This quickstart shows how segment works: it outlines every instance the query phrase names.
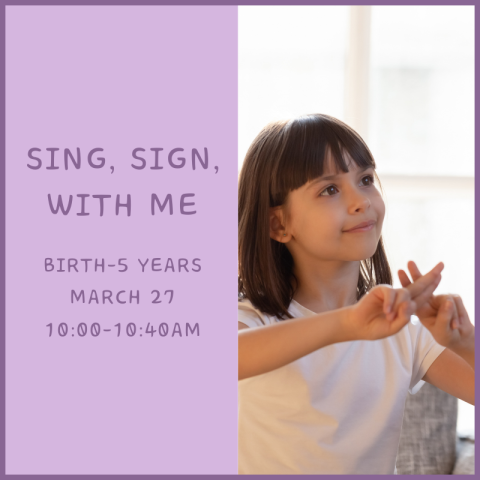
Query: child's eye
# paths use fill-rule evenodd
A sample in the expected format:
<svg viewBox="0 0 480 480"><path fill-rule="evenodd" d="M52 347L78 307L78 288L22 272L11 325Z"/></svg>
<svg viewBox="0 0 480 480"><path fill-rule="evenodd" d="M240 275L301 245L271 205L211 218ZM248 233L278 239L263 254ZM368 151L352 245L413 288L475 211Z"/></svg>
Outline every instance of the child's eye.
<svg viewBox="0 0 480 480"><path fill-rule="evenodd" d="M318 195L321 196L331 196L335 194L338 190L336 186L332 185L331 185L327 187ZM361 182L362 182L363 186L370 186L374 184L374 177L371 175L367 175L362 178Z"/></svg>
<svg viewBox="0 0 480 480"><path fill-rule="evenodd" d="M327 187L318 195L321 196L330 196L336 193L334 191L332 194L332 189L339 190L333 185L331 185Z"/></svg>
<svg viewBox="0 0 480 480"><path fill-rule="evenodd" d="M368 175L362 178L362 182L366 180L367 180L367 184L364 186L368 186L374 184L374 177L370 175Z"/></svg>

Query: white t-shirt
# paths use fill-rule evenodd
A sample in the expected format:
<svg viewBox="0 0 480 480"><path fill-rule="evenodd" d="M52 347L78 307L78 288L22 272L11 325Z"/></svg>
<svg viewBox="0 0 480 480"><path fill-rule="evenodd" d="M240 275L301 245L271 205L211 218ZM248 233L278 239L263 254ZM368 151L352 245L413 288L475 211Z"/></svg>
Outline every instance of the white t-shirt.
<svg viewBox="0 0 480 480"><path fill-rule="evenodd" d="M431 334L416 318L417 324L411 322L395 335L376 341L352 341L329 345L273 371L239 381L239 474L394 474L407 391L415 394L425 382L421 380L433 362L445 348L437 343ZM252 327L279 322L278 318L257 311L247 299L239 302L238 321ZM288 311L295 317L311 316L316 314L293 300Z"/></svg>

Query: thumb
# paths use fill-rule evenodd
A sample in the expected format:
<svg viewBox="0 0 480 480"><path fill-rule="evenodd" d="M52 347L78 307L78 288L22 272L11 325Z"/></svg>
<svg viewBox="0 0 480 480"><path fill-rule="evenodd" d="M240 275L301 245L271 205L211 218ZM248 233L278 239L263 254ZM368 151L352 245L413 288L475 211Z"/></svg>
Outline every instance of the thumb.
<svg viewBox="0 0 480 480"><path fill-rule="evenodd" d="M437 322L446 327L449 327L451 321L454 317L454 313L453 298L447 296L442 303L438 311L437 318Z"/></svg>
<svg viewBox="0 0 480 480"><path fill-rule="evenodd" d="M448 294L442 294L438 295L432 295L432 305L436 310L440 310L445 303L449 298L452 300L451 296Z"/></svg>
<svg viewBox="0 0 480 480"><path fill-rule="evenodd" d="M402 303L399 309L399 315L391 323L392 332L397 333L410 322L411 315L415 312L416 308L416 303L413 301L407 301Z"/></svg>

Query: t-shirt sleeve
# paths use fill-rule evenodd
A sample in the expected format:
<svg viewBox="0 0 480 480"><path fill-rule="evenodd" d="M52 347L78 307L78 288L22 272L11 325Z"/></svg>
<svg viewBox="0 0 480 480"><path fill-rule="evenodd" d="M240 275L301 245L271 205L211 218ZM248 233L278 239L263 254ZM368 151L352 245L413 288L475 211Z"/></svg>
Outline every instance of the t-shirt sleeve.
<svg viewBox="0 0 480 480"><path fill-rule="evenodd" d="M414 341L413 360L412 378L409 387L409 393L414 394L418 392L425 383L422 379L429 368L439 355L444 351L446 347L439 345L427 328L423 326L417 318L413 317L415 322L411 322L410 326L412 334L412 340Z"/></svg>
<svg viewBox="0 0 480 480"><path fill-rule="evenodd" d="M238 321L250 327L258 327L266 325L265 317L260 311L256 309L248 302L238 302Z"/></svg>

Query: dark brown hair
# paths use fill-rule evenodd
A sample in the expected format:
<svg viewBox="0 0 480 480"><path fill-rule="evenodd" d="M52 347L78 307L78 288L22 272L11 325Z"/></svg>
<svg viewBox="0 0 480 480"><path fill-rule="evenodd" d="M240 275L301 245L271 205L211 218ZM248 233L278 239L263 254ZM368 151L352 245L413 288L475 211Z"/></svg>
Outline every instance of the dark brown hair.
<svg viewBox="0 0 480 480"><path fill-rule="evenodd" d="M289 192L299 188L309 181L323 175L325 158L328 153L332 154L337 170L349 172L344 155L346 151L359 167L370 166L375 167L375 162L369 149L361 137L351 128L337 119L324 114L311 114L285 121L274 122L266 126L255 139L248 150L239 176L238 259L239 263L238 284L239 300L246 297L258 310L282 319L293 316L287 311L295 291L293 283L297 284L293 271L293 258L285 245L270 238L270 208L283 205ZM381 236L373 257L360 261L360 272L357 287L357 301L374 286L380 284L392 284L392 277Z"/></svg>

